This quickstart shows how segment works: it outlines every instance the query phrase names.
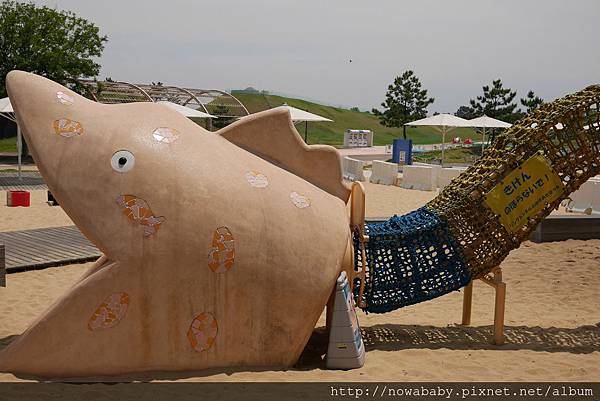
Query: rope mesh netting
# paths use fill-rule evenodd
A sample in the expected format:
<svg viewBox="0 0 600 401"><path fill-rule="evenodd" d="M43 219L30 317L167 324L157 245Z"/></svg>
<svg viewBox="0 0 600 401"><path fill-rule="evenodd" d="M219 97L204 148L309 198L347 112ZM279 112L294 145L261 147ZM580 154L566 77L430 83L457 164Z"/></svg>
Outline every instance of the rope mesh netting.
<svg viewBox="0 0 600 401"><path fill-rule="evenodd" d="M425 206L404 216L395 216L383 223L365 224L365 235L369 236L363 243L358 226L354 234L355 270L361 273L355 279L355 293L359 305L368 312L382 313L434 298L458 289L473 279L482 277L501 263L511 250L519 247L542 220L584 182L600 172L600 85L595 85L542 106L501 134L483 156L453 181L434 199ZM486 197L496 188L506 188L503 179L526 164L533 156L542 158L561 184L560 193L534 212L525 215L522 226L509 230L486 202ZM365 282L361 283L361 274Z"/></svg>
<svg viewBox="0 0 600 401"><path fill-rule="evenodd" d="M543 105L500 135L478 160L463 173L457 177L433 200L425 206L447 221L452 235L460 246L473 278L480 278L503 261L510 251L517 248L527 239L538 224L586 181L600 172L600 85L594 85L576 93ZM534 155L542 155L565 188L561 196L550 202L536 214L529 216L524 226L516 232L509 231L502 225L499 217L485 203L485 197L495 187L501 184L504 177L519 168Z"/></svg>
<svg viewBox="0 0 600 401"><path fill-rule="evenodd" d="M395 216L383 223L372 223L365 226L366 233L370 239L365 245L366 258L369 262L363 298L367 301L365 309L367 312L384 313L409 305L432 299L462 287L470 281L469 271L460 253L460 249L449 234L447 224L426 208L422 208L401 217ZM362 252L355 236L356 259L362 264ZM356 286L356 297L360 286Z"/></svg>

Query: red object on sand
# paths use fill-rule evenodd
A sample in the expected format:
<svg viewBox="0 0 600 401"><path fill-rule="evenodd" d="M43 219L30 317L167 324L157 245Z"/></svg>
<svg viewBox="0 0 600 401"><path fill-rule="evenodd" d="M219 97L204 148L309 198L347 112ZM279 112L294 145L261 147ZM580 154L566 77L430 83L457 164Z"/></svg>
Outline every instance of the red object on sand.
<svg viewBox="0 0 600 401"><path fill-rule="evenodd" d="M23 191L17 190L19 191L7 191L7 206L15 207L17 206L30 207L30 193L27 191Z"/></svg>

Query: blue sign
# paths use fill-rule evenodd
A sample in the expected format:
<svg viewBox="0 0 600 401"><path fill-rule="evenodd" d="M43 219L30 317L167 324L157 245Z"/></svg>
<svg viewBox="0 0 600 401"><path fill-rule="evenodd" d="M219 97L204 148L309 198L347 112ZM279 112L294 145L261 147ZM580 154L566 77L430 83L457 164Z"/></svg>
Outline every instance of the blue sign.
<svg viewBox="0 0 600 401"><path fill-rule="evenodd" d="M400 139L394 139L393 144L393 148L392 161L395 163L405 165L412 165L412 139L406 139L408 140Z"/></svg>

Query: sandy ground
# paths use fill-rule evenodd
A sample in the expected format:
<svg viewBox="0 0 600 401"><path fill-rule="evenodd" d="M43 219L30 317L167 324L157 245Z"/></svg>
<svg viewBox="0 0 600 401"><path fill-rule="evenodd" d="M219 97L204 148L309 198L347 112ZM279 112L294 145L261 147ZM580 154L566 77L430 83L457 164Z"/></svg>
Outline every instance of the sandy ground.
<svg viewBox="0 0 600 401"><path fill-rule="evenodd" d="M395 214L401 215L412 211L422 206L437 196L438 191L423 191L411 190L393 186L374 184L367 182L363 182L365 189L365 194L366 214L367 218L378 218L383 217L387 218ZM554 210L552 214L557 215L569 213L562 206L558 210Z"/></svg>
<svg viewBox="0 0 600 401"><path fill-rule="evenodd" d="M51 207L46 203L47 193L43 190L30 191L31 195L31 206L27 208L21 207L6 207L4 201L6 197L6 191L0 191L0 200L4 202L0 209L0 231L9 231L70 225L74 224L61 207ZM398 187L372 184L365 182L366 198L366 216L371 217L388 217L394 214L403 214L411 211L421 206L436 196L437 192L417 191L405 189Z"/></svg>
<svg viewBox="0 0 600 401"><path fill-rule="evenodd" d="M0 191L0 231L10 231L39 228L64 226L74 224L61 207L51 207L46 203L47 195L46 190L31 190L31 206L27 208L21 207L5 207L6 191ZM366 203L366 217L371 218L389 217L395 214L402 214L407 213L420 207L435 197L438 192L428 191L419 191L404 189L399 187L374 184L365 181ZM566 214L562 208L552 214Z"/></svg>
<svg viewBox="0 0 600 401"><path fill-rule="evenodd" d="M19 167L15 164L0 164L0 171L17 171ZM36 165L32 164L25 164L21 166L22 171L38 171L38 169Z"/></svg>
<svg viewBox="0 0 600 401"><path fill-rule="evenodd" d="M74 224L60 206L50 206L46 203L47 199L47 192L43 190L30 191L30 207L6 207L6 191L0 191L0 227L0 231L11 231L40 228L65 226Z"/></svg>
<svg viewBox="0 0 600 401"><path fill-rule="evenodd" d="M570 241L542 244L525 243L503 263L504 277L507 284L506 325L507 344L500 346L490 344L494 296L493 290L479 281L475 283L472 327L461 327L462 293L456 292L434 300L382 315L359 313L367 351L365 367L351 371L327 371L321 359L326 350L327 340L323 333L324 316L320 321L297 367L286 370L273 369L217 372L159 373L126 376L116 380L252 381L596 381L600 380L600 276L597 271L600 260L600 240ZM0 349L8 344L54 300L68 289L86 269L88 265L72 265L8 275L6 288L0 288ZM60 208L45 205L44 191L35 191L31 208L8 208L0 205L0 231L70 224L70 220ZM368 216L384 216L413 210L432 198L436 194L366 183ZM24 380L10 374L0 374L0 381Z"/></svg>

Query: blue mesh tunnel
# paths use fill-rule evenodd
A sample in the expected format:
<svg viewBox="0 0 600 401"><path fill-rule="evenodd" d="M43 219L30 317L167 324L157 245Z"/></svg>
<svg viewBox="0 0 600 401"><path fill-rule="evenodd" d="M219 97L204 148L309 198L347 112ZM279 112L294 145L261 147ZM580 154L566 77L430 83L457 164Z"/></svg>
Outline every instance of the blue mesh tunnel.
<svg viewBox="0 0 600 401"><path fill-rule="evenodd" d="M401 217L395 216L384 222L366 224L365 233L370 238L364 245L366 261L364 291L358 303L367 312L384 313L406 306L435 298L465 286L471 279L471 275L458 246L450 235L447 223L441 219L432 211L424 207ZM363 267L363 253L357 232L354 236L356 266ZM360 281L355 284L355 298L359 297Z"/></svg>

